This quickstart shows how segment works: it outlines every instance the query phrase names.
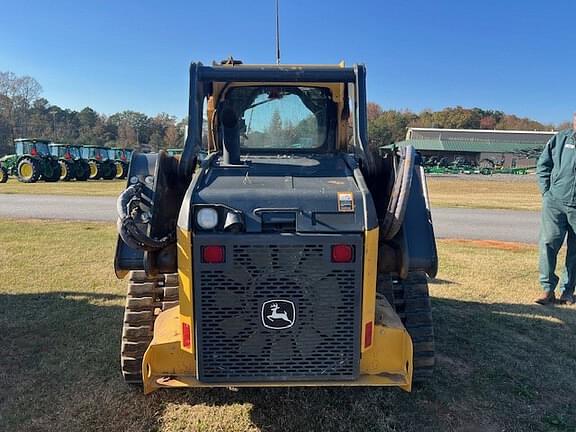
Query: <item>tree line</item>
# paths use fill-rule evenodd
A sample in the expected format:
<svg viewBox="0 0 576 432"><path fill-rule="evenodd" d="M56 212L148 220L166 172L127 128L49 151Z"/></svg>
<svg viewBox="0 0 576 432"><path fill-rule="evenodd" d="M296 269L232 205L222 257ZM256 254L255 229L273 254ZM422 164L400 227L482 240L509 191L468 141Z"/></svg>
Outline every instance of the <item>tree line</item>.
<svg viewBox="0 0 576 432"><path fill-rule="evenodd" d="M370 102L367 107L368 117L368 135L371 146L381 146L404 140L406 136L407 128L414 127L448 128L453 129L484 129L541 131L558 130L571 127L569 122L565 122L558 125L546 124L527 118L521 118L515 115L496 110L486 110L479 108L450 107L439 111L425 110L419 113L415 113L411 111L383 110L380 105Z"/></svg>
<svg viewBox="0 0 576 432"><path fill-rule="evenodd" d="M89 107L76 111L54 105L41 96L43 87L31 76L18 76L11 72L0 72L0 155L13 152L12 142L15 138L24 137L47 138L53 141L89 145L101 145L125 147L143 151L156 151L163 148L183 147L183 143L186 119L179 120L174 116L164 113L151 117L143 113L127 110L108 116L97 112ZM541 123L534 120L504 113L500 111L458 107L444 109L439 111L425 110L419 113L409 111L385 110L378 104L372 102L368 103L368 123L370 146L380 146L403 140L408 127L421 127L520 130L554 130L555 125ZM570 127L568 123L557 125L558 128Z"/></svg>
<svg viewBox="0 0 576 432"><path fill-rule="evenodd" d="M41 96L43 87L31 76L18 76L11 72L0 72L0 155L13 152L13 140L20 137L39 138L46 138L55 142L74 143L88 145L101 145L131 148L142 151L156 151L162 148L182 147L186 122L166 113L161 113L151 117L143 113L127 110L108 116L98 113L89 106L79 111L58 107Z"/></svg>

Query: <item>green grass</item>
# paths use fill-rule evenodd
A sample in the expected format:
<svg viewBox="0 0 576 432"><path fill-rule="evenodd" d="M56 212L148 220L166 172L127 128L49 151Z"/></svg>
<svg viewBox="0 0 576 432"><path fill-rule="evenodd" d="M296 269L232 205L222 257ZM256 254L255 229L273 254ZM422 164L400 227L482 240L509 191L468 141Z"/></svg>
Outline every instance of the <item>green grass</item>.
<svg viewBox="0 0 576 432"><path fill-rule="evenodd" d="M112 269L115 235L113 227L107 224L18 221L0 220L0 430L13 431L148 431L311 431L576 431L576 414L573 409L576 377L576 307L539 307L531 302L537 294L536 251L533 247L493 242L439 241L441 262L439 278L431 285L437 339L438 365L433 382L410 393L391 388L220 389L162 390L147 397L123 384L119 371L119 351L125 283L115 280Z"/></svg>
<svg viewBox="0 0 576 432"><path fill-rule="evenodd" d="M126 180L104 180L80 182L75 181L48 183L42 181L30 184L21 183L14 177L10 177L7 183L0 185L0 194L30 194L53 195L67 195L90 196L117 196L126 186Z"/></svg>
<svg viewBox="0 0 576 432"><path fill-rule="evenodd" d="M510 179L486 180L481 177L471 178L440 177L428 176L428 186L432 207L452 207L498 209L523 210L531 210L538 211L541 207L541 197L534 176L520 179L510 175Z"/></svg>

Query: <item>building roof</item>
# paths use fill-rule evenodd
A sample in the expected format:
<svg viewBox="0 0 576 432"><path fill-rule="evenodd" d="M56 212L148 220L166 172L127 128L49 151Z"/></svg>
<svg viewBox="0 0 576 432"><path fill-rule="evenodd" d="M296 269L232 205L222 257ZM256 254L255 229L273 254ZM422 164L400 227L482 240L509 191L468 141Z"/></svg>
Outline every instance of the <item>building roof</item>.
<svg viewBox="0 0 576 432"><path fill-rule="evenodd" d="M557 133L556 131L532 131L510 130L461 129L422 128L421 128L409 128L405 139L432 140L442 140L446 139L455 140L485 140L499 142L518 142L544 145L549 139Z"/></svg>
<svg viewBox="0 0 576 432"><path fill-rule="evenodd" d="M485 153L489 152L498 153L515 153L519 151L525 151L543 148L546 142L541 143L527 142L493 141L495 140L466 140L462 139L458 140L452 139L411 139L392 144L401 147L408 145L413 145L416 150L433 151L440 151L466 153L468 152L475 153Z"/></svg>
<svg viewBox="0 0 576 432"><path fill-rule="evenodd" d="M430 132L438 131L443 132L461 132L484 133L509 134L556 134L558 131L537 131L515 130L507 130L485 129L462 129L438 128L410 127L409 129L413 131Z"/></svg>

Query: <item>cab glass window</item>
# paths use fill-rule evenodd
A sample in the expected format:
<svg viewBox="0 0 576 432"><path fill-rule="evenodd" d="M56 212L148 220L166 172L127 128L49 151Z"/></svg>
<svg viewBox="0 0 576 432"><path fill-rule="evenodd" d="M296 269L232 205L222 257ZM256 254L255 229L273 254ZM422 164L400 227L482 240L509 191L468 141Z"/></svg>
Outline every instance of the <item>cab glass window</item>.
<svg viewBox="0 0 576 432"><path fill-rule="evenodd" d="M330 124L331 100L329 90L325 88L305 87L236 87L229 89L219 107L219 115L224 135L231 132L238 134L242 152L274 150L295 151L317 150L328 147L329 137L333 136L329 130Z"/></svg>
<svg viewBox="0 0 576 432"><path fill-rule="evenodd" d="M78 159L76 158L80 158L80 152L78 148L76 147L69 147L68 149L72 157Z"/></svg>
<svg viewBox="0 0 576 432"><path fill-rule="evenodd" d="M36 142L35 145L35 147L38 153L45 156L50 155L48 144L44 142Z"/></svg>

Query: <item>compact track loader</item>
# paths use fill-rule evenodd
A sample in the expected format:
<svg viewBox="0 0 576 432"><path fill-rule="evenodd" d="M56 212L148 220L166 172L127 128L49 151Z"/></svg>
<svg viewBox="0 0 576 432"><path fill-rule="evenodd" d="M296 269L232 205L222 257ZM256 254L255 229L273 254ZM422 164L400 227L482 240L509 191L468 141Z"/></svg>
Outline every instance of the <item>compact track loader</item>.
<svg viewBox="0 0 576 432"><path fill-rule="evenodd" d="M427 278L437 272L437 254L423 170L414 148L369 152L367 134L365 66L245 65L232 61L207 67L194 62L190 69L188 132L182 155L134 153L129 170L127 187L118 200L118 239L115 261L116 275L130 278L124 318L121 359L122 372L127 383L142 384L146 393L160 388L234 386L398 386L410 392L413 382L430 378L434 364L433 328ZM199 163L201 152L209 155Z"/></svg>

